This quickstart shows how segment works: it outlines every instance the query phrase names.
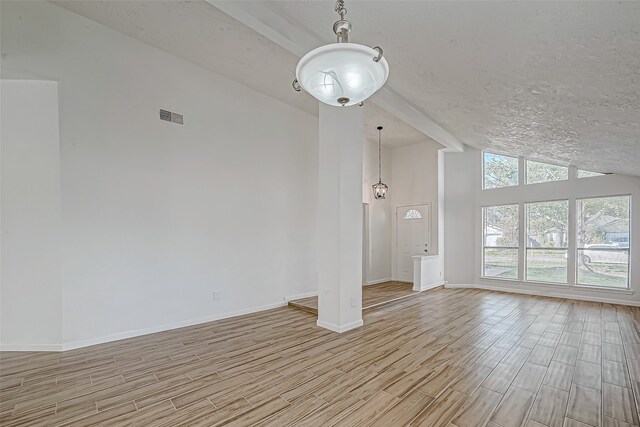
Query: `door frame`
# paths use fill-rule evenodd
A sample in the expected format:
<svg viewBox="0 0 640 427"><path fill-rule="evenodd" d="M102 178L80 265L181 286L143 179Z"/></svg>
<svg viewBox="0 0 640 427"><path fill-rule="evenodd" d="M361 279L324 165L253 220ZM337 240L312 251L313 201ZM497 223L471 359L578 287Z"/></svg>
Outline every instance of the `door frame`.
<svg viewBox="0 0 640 427"><path fill-rule="evenodd" d="M369 268L370 246L370 241L369 214L369 203L362 203L363 226L362 229L362 283L363 285L367 283L367 279Z"/></svg>
<svg viewBox="0 0 640 427"><path fill-rule="evenodd" d="M391 238L392 242L392 261L392 281L398 281L397 270L397 256L398 240L397 238L398 234L397 230L398 224L398 209L419 206L426 206L429 216L429 239L431 240L433 234L432 225L432 202L426 202L422 203L408 204L402 205L398 205L394 207L393 218L394 223L392 227L392 234ZM432 242L430 242L430 249L432 246Z"/></svg>

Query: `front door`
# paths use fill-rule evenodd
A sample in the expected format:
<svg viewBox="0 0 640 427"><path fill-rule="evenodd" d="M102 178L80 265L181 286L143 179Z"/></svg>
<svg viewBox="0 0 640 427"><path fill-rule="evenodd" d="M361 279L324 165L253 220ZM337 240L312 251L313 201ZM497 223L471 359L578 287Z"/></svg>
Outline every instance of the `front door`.
<svg viewBox="0 0 640 427"><path fill-rule="evenodd" d="M428 255L430 250L430 204L424 205L396 207L396 280L400 281L413 282L413 261L412 257L416 255Z"/></svg>

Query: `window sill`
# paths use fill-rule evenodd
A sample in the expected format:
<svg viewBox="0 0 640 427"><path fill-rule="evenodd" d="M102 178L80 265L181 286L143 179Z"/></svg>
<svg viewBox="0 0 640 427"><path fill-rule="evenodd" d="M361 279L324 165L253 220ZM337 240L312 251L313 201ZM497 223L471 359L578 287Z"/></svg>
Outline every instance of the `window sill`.
<svg viewBox="0 0 640 427"><path fill-rule="evenodd" d="M573 286L567 283L556 283L548 282L528 281L522 281L524 282L519 282L524 285L545 286L549 286L554 287L563 288L567 289L572 287Z"/></svg>
<svg viewBox="0 0 640 427"><path fill-rule="evenodd" d="M574 289L582 291L591 291L607 293L613 293L631 295L635 293L634 290L626 288L613 288L607 287L571 284L554 283L544 282L522 281L515 279L480 277L480 281L488 283L497 282L522 285L523 286L543 287L556 288L560 288L569 290Z"/></svg>
<svg viewBox="0 0 640 427"><path fill-rule="evenodd" d="M480 276L480 280L495 281L505 282L512 283L521 283L518 279L502 278L498 277L494 277Z"/></svg>
<svg viewBox="0 0 640 427"><path fill-rule="evenodd" d="M581 285L576 284L572 287L582 290L585 290L603 292L626 294L630 295L635 293L635 291L631 289L625 288L621 288L603 287L599 286Z"/></svg>

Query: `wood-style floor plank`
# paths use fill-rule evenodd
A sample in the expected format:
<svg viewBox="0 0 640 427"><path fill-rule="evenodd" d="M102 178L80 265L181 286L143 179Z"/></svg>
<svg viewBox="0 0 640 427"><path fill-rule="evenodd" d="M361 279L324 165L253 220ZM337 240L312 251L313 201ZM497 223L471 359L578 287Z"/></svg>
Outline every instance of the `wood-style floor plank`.
<svg viewBox="0 0 640 427"><path fill-rule="evenodd" d="M311 426L548 427L640 427L637 403L640 396L640 308L476 290L435 289L366 311L363 327L340 335L318 327L312 314L287 307L60 353L0 352L0 426L118 426L122 425L185 426ZM393 299L393 287L377 295Z"/></svg>
<svg viewBox="0 0 640 427"><path fill-rule="evenodd" d="M363 286L362 297L362 305L363 311L373 309L379 306L406 298L419 295L419 293L413 291L413 284L405 282L389 281L378 284ZM289 306L317 315L318 311L318 296L288 301Z"/></svg>

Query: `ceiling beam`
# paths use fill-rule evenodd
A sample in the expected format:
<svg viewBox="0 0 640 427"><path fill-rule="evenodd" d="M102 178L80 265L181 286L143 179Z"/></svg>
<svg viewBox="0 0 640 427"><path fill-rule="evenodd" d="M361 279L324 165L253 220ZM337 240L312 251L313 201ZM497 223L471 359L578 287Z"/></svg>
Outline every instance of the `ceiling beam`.
<svg viewBox="0 0 640 427"><path fill-rule="evenodd" d="M301 25L292 21L272 7L268 2L256 2L213 0L206 1L273 42L299 57L303 56L309 51L326 43ZM464 151L464 144L454 136L387 86L384 86L369 100L444 146L450 151Z"/></svg>

